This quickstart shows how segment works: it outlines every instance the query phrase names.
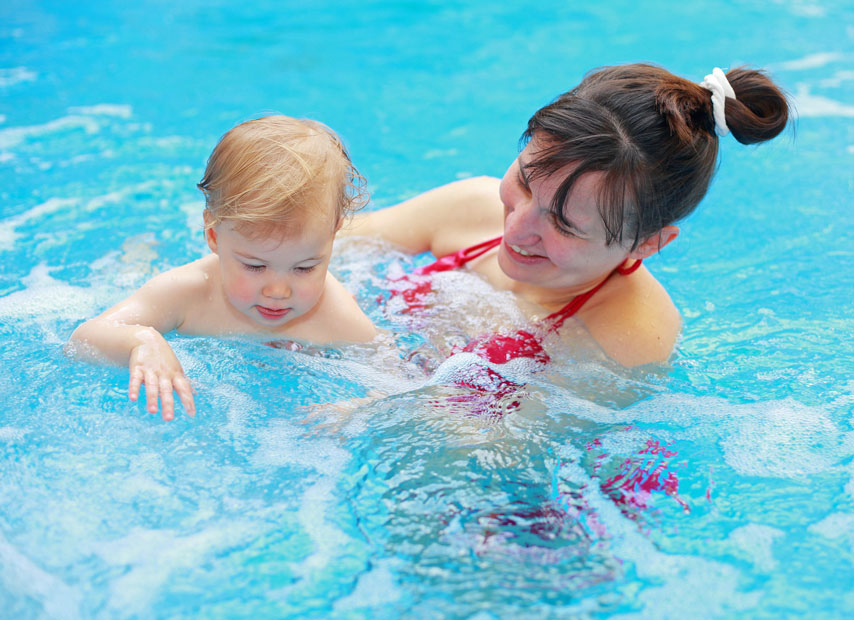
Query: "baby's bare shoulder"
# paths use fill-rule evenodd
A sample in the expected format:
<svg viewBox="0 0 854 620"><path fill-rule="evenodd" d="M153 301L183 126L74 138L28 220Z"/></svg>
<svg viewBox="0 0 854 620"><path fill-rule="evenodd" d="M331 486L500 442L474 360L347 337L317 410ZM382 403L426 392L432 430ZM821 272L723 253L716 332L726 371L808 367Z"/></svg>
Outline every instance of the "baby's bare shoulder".
<svg viewBox="0 0 854 620"><path fill-rule="evenodd" d="M354 297L332 274L328 273L323 295L312 318L314 332L323 334L323 338L312 338L313 342L324 343L346 343L369 342L378 334L374 325L359 306Z"/></svg>
<svg viewBox="0 0 854 620"><path fill-rule="evenodd" d="M219 280L218 257L212 254L203 258L169 270L157 275L148 282L143 288L159 294L170 294L182 297L186 295L195 297L212 289Z"/></svg>

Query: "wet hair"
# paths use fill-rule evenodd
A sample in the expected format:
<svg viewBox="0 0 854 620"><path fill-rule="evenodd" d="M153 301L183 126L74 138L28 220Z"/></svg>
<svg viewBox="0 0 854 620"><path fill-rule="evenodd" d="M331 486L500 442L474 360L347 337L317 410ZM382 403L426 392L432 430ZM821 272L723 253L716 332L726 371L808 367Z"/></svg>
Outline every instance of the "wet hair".
<svg viewBox="0 0 854 620"><path fill-rule="evenodd" d="M717 166L718 145L710 91L698 84L679 77L653 64L631 64L597 69L587 74L580 84L533 114L520 141L523 145L534 139L536 150L525 167L525 176L542 179L570 165L574 166L555 192L551 208L558 226L572 229L563 210L575 182L584 174L595 171L603 173L597 195L598 208L606 230L606 244L630 242L632 249L658 231L692 213L705 194ZM787 99L778 87L761 71L737 67L726 74L737 98L725 100L726 123L735 138L744 145L762 142L779 135L789 120Z"/></svg>
<svg viewBox="0 0 854 620"><path fill-rule="evenodd" d="M333 194L335 212L330 214L336 222L367 202L364 179L353 165L340 139L331 129L319 122L278 115L264 117L239 124L222 137L209 157L203 179L197 185L206 197L206 228L211 228L224 221L230 221L254 234L265 235L275 230L298 231L307 215L329 205L329 191Z"/></svg>

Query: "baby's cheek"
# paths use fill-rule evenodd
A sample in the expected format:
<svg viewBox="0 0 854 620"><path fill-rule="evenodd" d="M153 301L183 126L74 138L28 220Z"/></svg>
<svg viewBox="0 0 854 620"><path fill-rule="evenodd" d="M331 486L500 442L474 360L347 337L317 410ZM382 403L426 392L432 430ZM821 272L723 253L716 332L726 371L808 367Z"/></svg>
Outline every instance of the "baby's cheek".
<svg viewBox="0 0 854 620"><path fill-rule="evenodd" d="M297 297L299 305L303 307L303 312L307 311L318 303L323 291L325 281L325 277L322 279L313 278L310 282L307 282L294 291L296 297Z"/></svg>
<svg viewBox="0 0 854 620"><path fill-rule="evenodd" d="M234 278L229 284L227 292L228 296L232 303L249 304L254 302L255 294L255 290L251 283L242 278Z"/></svg>

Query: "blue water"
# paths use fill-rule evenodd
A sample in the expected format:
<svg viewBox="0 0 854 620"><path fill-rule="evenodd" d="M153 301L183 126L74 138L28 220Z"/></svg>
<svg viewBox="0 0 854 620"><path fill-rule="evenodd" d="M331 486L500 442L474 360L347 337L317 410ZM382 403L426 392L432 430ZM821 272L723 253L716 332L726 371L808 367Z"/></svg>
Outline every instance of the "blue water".
<svg viewBox="0 0 854 620"><path fill-rule="evenodd" d="M19 618L230 617L369 618L788 617L834 618L854 614L854 322L852 250L854 239L854 9L843 1L588 3L545 1L529 7L482 2L332 2L319 9L297 2L136 2L129 5L10 1L0 7L0 587L1 616ZM343 135L380 208L457 178L504 172L529 115L596 65L652 60L698 81L715 66L765 66L792 96L799 117L794 130L756 149L723 140L720 175L676 243L648 263L683 313L683 334L671 366L623 372L583 346L567 346L546 372L526 375L524 393L487 403L444 380L441 348L486 326L459 319L473 289L479 303L513 314L502 294L477 293L475 281L450 282L450 310L424 322L415 333L376 304L385 272L411 263L387 247L341 243L332 266L389 336L377 346L292 351L241 340L170 338L197 391L198 416L166 424L126 399L127 370L72 363L61 349L75 325L122 298L153 274L204 254L198 180L217 137L239 121L272 112L320 119ZM660 486L642 493L651 471ZM662 491L667 480L678 481L678 492Z"/></svg>

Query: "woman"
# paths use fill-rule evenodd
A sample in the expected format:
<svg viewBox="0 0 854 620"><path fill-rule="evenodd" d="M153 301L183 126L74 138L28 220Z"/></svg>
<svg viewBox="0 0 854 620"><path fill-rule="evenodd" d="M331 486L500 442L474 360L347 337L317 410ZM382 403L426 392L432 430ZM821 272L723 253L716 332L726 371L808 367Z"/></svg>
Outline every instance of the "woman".
<svg viewBox="0 0 854 620"><path fill-rule="evenodd" d="M392 207L357 217L344 234L379 236L414 254L429 251L439 258L457 253L435 269L466 268L483 275L496 289L506 290L553 313L544 321L553 332L571 315L580 320L606 354L626 367L667 360L673 350L681 317L663 287L640 262L676 239L679 230L675 223L692 212L706 192L717 163L718 136L731 132L744 145L771 139L780 133L789 119L786 98L762 72L744 69L716 70L699 85L652 65L636 64L596 69L577 86L534 114L522 138L526 146L501 179L475 178L449 184Z"/></svg>

